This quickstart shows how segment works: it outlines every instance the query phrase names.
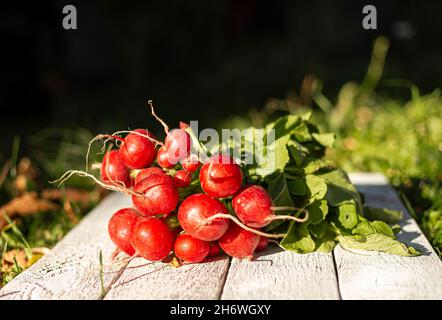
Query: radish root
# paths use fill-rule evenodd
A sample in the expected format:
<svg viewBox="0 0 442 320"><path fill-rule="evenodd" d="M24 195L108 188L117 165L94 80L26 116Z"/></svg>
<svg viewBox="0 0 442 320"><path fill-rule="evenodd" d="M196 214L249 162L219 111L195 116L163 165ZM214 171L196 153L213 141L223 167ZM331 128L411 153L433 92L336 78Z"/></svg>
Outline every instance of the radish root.
<svg viewBox="0 0 442 320"><path fill-rule="evenodd" d="M118 247L113 251L113 253L111 255L110 260L113 262L115 262L118 255L118 254L122 252Z"/></svg>
<svg viewBox="0 0 442 320"><path fill-rule="evenodd" d="M113 265L124 264L128 264L134 259L141 256L139 254L135 253L134 255L130 256L117 260L111 260L111 261ZM120 252L122 252L121 250Z"/></svg>
<svg viewBox="0 0 442 320"><path fill-rule="evenodd" d="M248 231L261 236L269 238L281 238L285 236L286 235L285 233L275 234L266 233L247 226L244 224L237 218L229 214L219 213L216 214L208 218L207 221L208 224L214 220L218 218L227 218L231 220L241 227L242 228Z"/></svg>
<svg viewBox="0 0 442 320"><path fill-rule="evenodd" d="M157 116L154 110L153 102L152 100L148 100L148 103L151 108L151 113L154 118L158 121L160 122L163 127L167 136L168 132L169 134L169 127L161 118Z"/></svg>
<svg viewBox="0 0 442 320"><path fill-rule="evenodd" d="M57 184L59 186L69 179L71 177L74 175L78 175L78 176L91 178L95 183L99 185L103 188L108 190L120 192L131 195L138 196L143 196L143 194L135 192L123 186L121 182L115 182L115 184L108 184L103 182L98 179L93 175L83 171L77 170L70 170L65 173L58 179L49 183L53 184Z"/></svg>
<svg viewBox="0 0 442 320"><path fill-rule="evenodd" d="M93 170L100 170L102 165L102 163L98 162L94 162L96 163L92 163L90 166L90 169Z"/></svg>
<svg viewBox="0 0 442 320"><path fill-rule="evenodd" d="M118 131L113 133L112 136L119 134L123 134L125 133L129 134L129 133L133 134L138 135L147 139L156 144L154 145L159 145L163 146L164 144L161 142L155 139L150 136L140 133L136 131L128 130L121 130L123 131Z"/></svg>
<svg viewBox="0 0 442 320"><path fill-rule="evenodd" d="M290 215L276 215L269 218L269 220L273 221L274 220L293 220L297 222L303 222L307 221L309 217L309 211L303 208L299 208L288 206L282 206L280 207L271 207L271 210L274 211L296 210L299 211L304 212L304 217L302 218L295 217Z"/></svg>
<svg viewBox="0 0 442 320"><path fill-rule="evenodd" d="M96 141L104 138L109 135L107 135L101 134L96 136L91 140L90 140L88 144L88 148L86 153L85 166L85 171L88 172L89 166L89 156L92 144ZM103 146L101 152L102 153L104 153L106 148L106 142L110 139L107 139L107 140L103 142Z"/></svg>

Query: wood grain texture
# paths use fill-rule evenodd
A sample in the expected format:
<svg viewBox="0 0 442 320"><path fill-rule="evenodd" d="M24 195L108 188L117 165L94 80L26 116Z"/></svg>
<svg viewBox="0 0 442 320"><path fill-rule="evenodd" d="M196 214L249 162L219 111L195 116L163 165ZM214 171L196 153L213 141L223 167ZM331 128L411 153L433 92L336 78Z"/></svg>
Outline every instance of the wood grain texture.
<svg viewBox="0 0 442 320"><path fill-rule="evenodd" d="M88 214L75 229L70 232L52 249L51 253L41 259L32 266L9 283L0 291L0 299L99 299L101 294L99 253L102 249L104 269L103 277L105 287L109 287L112 282L116 280L126 264L110 264L109 257L115 248L108 236L107 229L108 220L114 212L121 208L131 206L131 202L129 197L114 193L110 195L103 200L101 204Z"/></svg>
<svg viewBox="0 0 442 320"><path fill-rule="evenodd" d="M335 299L339 299L339 294L335 269L332 254L318 253L302 254L286 251L274 245L270 245L266 250L256 255L256 259L252 261L233 259L231 265L221 299Z"/></svg>
<svg viewBox="0 0 442 320"><path fill-rule="evenodd" d="M141 258L134 259L127 267L119 278L112 286L105 298L106 299L153 299L157 300L164 299L168 299L172 300L179 299L219 299L225 279L226 274L229 267L229 258L226 256L220 256L209 260L203 263L185 265L178 268L172 268L169 264L158 262L149 262Z"/></svg>
<svg viewBox="0 0 442 320"><path fill-rule="evenodd" d="M400 223L402 230L398 236L400 240L422 251L424 255L416 257L403 257L384 253L370 252L361 252L355 253L349 252L338 246L334 251L337 267L340 291L343 299L442 299L442 263L416 223L410 216L404 207L395 191L387 184L387 180L380 174L354 174L349 176L360 192L364 193L367 205L402 210L404 214L404 218Z"/></svg>

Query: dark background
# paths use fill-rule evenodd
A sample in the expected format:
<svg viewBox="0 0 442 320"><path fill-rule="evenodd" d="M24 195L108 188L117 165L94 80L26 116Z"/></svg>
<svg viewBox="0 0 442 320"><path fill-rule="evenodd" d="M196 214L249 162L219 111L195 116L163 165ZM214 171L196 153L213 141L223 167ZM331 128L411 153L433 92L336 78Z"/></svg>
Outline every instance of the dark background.
<svg viewBox="0 0 442 320"><path fill-rule="evenodd" d="M362 81L369 60L373 40L379 35L385 35L392 41L384 73L386 78L401 78L410 80L426 92L442 86L442 1L256 1L250 0L222 1L166 1L154 3L143 1L53 1L11 4L1 3L0 31L2 46L0 107L1 154L9 153L12 137L19 134L24 140L44 127L84 126L96 133L143 126L160 132L160 127L152 119L146 106L147 99L154 99L158 113L173 126L180 120L200 120L200 127L214 126L217 122L234 113L243 113L252 107L262 107L270 96L283 98L289 90L298 90L306 74L314 74L324 82L326 95L333 98L342 84L350 80ZM362 7L367 4L376 5L378 13L378 30L365 31L362 27ZM62 29L62 7L67 4L76 5L78 15L78 30Z"/></svg>

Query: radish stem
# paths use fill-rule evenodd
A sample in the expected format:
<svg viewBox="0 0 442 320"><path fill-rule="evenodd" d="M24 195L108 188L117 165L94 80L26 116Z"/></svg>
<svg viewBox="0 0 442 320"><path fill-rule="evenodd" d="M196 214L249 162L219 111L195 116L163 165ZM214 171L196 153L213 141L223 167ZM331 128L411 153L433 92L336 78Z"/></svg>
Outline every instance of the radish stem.
<svg viewBox="0 0 442 320"><path fill-rule="evenodd" d="M165 131L166 135L169 133L169 128L167 124L160 118L156 115L154 109L153 102L152 100L148 100L148 104L149 104L151 108L151 112L155 119L161 123Z"/></svg>
<svg viewBox="0 0 442 320"><path fill-rule="evenodd" d="M276 215L269 218L269 220L273 221L274 220L293 220L299 222L303 222L307 221L309 217L309 211L303 208L299 208L288 206L282 206L280 207L271 207L271 210L276 211L295 210L304 212L305 214L303 218L300 218L288 215Z"/></svg>

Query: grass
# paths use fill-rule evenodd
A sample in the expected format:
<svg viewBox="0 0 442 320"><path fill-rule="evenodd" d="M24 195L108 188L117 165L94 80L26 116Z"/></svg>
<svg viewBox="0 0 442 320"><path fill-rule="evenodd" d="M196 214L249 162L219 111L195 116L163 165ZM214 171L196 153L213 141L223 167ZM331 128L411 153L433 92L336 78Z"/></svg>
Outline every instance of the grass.
<svg viewBox="0 0 442 320"><path fill-rule="evenodd" d="M20 141L18 137L14 138L10 159L4 164L0 181L0 287L8 282L21 272L29 267L59 241L81 220L83 216L99 203L104 193L88 181L84 179L73 179L61 189L56 188L48 182L57 178L68 168L74 168L83 169L85 160L84 156L87 144L92 137L90 133L83 129L47 129L33 136L30 141L31 158L25 157L20 157Z"/></svg>

